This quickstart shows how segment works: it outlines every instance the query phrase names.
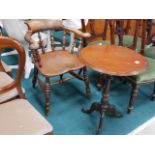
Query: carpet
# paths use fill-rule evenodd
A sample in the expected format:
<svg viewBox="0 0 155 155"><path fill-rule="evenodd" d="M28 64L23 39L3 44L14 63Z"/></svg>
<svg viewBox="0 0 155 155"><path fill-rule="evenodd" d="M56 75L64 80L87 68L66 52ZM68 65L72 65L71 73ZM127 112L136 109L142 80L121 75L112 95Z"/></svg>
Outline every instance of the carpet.
<svg viewBox="0 0 155 155"><path fill-rule="evenodd" d="M86 108L90 107L91 103L95 101L100 101L101 96L101 92L96 87L98 77L98 73L89 69L89 74L91 93L91 99L87 100L85 96L85 87L83 82L77 79L74 79L62 84L52 86L51 91L51 102L50 113L47 118L44 114L44 95L39 86L37 85L36 89L32 89L32 72L29 79L22 79L22 85L24 88L26 93L26 97L31 104L53 125L54 129L54 133L57 135L90 135L95 134L98 125L99 119L99 113L95 112L90 115L85 114L81 112L81 108ZM129 84L124 84L121 80L117 78L113 78L111 85L110 92L110 102L116 105L118 109L122 111L125 115L121 118L115 118L108 116L105 117L103 128L103 135L123 135L127 134L149 119L155 115L155 103L149 99L153 89L153 85L152 84L140 86L139 92L135 101L135 107L131 114L127 114L126 112L129 100L131 88ZM3 61L11 63L15 63L17 61L16 56L9 56ZM16 70L13 70L13 75L15 78Z"/></svg>

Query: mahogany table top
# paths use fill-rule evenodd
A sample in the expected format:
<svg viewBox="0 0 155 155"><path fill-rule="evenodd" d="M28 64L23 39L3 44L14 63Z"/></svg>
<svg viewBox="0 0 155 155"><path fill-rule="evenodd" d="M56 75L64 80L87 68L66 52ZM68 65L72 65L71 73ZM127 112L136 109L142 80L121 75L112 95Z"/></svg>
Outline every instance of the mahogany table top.
<svg viewBox="0 0 155 155"><path fill-rule="evenodd" d="M78 55L81 61L88 67L98 72L107 74L111 75L120 76L129 76L136 75L143 72L147 68L148 64L148 63L144 56L141 55L137 52L128 48L120 46L112 45L90 45L92 46L88 46L80 50L79 55Z"/></svg>

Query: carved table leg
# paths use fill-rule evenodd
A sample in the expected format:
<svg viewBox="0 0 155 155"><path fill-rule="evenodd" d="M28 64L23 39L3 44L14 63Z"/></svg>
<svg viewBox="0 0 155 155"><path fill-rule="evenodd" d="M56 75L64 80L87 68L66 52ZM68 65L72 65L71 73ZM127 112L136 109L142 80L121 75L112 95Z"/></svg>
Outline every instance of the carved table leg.
<svg viewBox="0 0 155 155"><path fill-rule="evenodd" d="M129 113L133 110L135 97L137 96L138 90L139 85L137 84L133 84L131 94L128 108L127 113Z"/></svg>
<svg viewBox="0 0 155 155"><path fill-rule="evenodd" d="M83 75L86 89L86 95L87 99L90 99L90 93L91 95L90 91L89 82L87 68L85 66L83 69Z"/></svg>
<svg viewBox="0 0 155 155"><path fill-rule="evenodd" d="M48 115L50 108L50 83L49 78L46 78L45 89L45 101L46 99L45 107L45 111L46 117Z"/></svg>
<svg viewBox="0 0 155 155"><path fill-rule="evenodd" d="M153 93L151 99L153 102L155 98L155 84L154 82L154 86Z"/></svg>
<svg viewBox="0 0 155 155"><path fill-rule="evenodd" d="M93 102L90 108L91 109L86 109L82 108L82 112L89 114L90 114L95 111L99 111L100 113L100 103L94 102L94 104Z"/></svg>
<svg viewBox="0 0 155 155"><path fill-rule="evenodd" d="M109 114L115 117L122 117L123 115L122 113L116 110L115 106L114 106L110 104L109 103L109 95L110 85L112 78L112 76L109 76L108 81L107 81L105 89L104 89L102 94L101 103L93 103L90 108L91 109L85 110L87 109L82 109L83 112L89 114L95 111L96 111L100 112L100 116L101 114L99 124L97 132L97 134L100 134L102 130L103 122L105 115L106 112L109 112Z"/></svg>
<svg viewBox="0 0 155 155"><path fill-rule="evenodd" d="M100 114L101 115L100 118L99 125L97 130L97 134L100 134L102 132L102 128L105 115L105 111L103 109Z"/></svg>
<svg viewBox="0 0 155 155"><path fill-rule="evenodd" d="M112 78L112 76L108 76L106 85L104 90L103 90L101 102L101 116L102 120L104 118L104 114L105 112L109 112L112 116L117 117L122 117L123 115L122 113L116 110L115 106L111 105L109 102L109 98L110 86ZM99 134L102 128L102 125L99 124L98 133Z"/></svg>

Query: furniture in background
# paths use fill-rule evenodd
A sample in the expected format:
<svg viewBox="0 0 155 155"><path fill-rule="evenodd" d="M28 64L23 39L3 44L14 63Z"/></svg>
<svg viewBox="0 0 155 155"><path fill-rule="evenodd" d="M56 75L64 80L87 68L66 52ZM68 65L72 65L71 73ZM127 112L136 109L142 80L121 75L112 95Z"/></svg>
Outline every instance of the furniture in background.
<svg viewBox="0 0 155 155"><path fill-rule="evenodd" d="M146 34L146 44L150 44L152 46L148 46L147 49L145 46L144 51L144 55L151 58L155 59L155 25L152 20L148 20L150 19L146 20L145 19L146 25L146 30L145 28Z"/></svg>
<svg viewBox="0 0 155 155"><path fill-rule="evenodd" d="M91 34L91 37L87 39L85 37L84 40L84 47L88 45L96 45L109 44L111 43L110 40L107 40L108 23L106 19L90 19L89 18L88 23L86 26L85 21L84 19L81 19L82 31L85 32L87 31L88 32ZM104 76L103 74L99 74L99 78L98 81L97 86L99 90L102 88L102 84Z"/></svg>
<svg viewBox="0 0 155 155"><path fill-rule="evenodd" d="M9 37L13 38L21 42L23 45L26 52L25 51L26 56L25 71L25 77L26 79L29 78L31 71L34 67L33 63L31 61L31 56L29 54L29 49L28 44L25 40L24 38L25 34L27 31L27 27L24 22L25 22L24 20L14 19L3 19L1 20L3 27L7 33ZM5 56L17 54L17 51L13 50L15 51L6 52L8 53L3 53L2 56ZM44 44L47 44L48 40L48 38L46 34L42 33L42 38L44 42ZM36 41L39 40L37 35L35 33L33 37ZM18 65L13 65L9 67L17 69L18 67Z"/></svg>
<svg viewBox="0 0 155 155"><path fill-rule="evenodd" d="M81 110L85 113L91 114L94 111L98 111L100 114L100 119L99 126L97 132L97 134L101 133L103 120L107 111L111 116L122 117L122 113L117 111L115 107L109 103L109 93L112 76L128 76L135 75L139 74L145 70L147 66L147 62L145 58L136 52L130 49L124 47L112 45L93 45L83 48L79 53L79 57L80 59L86 66L91 68L91 69L104 74L108 75L108 77L106 85L103 91L101 101L100 103L94 102L91 106L89 110L83 109Z"/></svg>
<svg viewBox="0 0 155 155"><path fill-rule="evenodd" d="M25 52L23 46L18 42L17 41L7 37L0 37L0 52L5 48L12 48L16 49L19 55L19 67L17 73L16 80L12 79L9 75L4 72L0 71L0 102L4 104L0 104L0 125L1 123L0 130L0 135L31 135L38 134L36 135L48 134L52 134L53 132L53 127L40 115L38 111L37 112L30 103L25 99L24 100L24 95L21 88L21 80L25 62ZM12 96L13 92L18 92L19 98L21 99L16 99L16 96Z"/></svg>
<svg viewBox="0 0 155 155"><path fill-rule="evenodd" d="M110 44L110 39L106 37L109 35L107 35L108 31L108 24L106 19L90 19L89 18L88 23L89 24L85 25L82 24L86 22L82 19L81 18L82 27L83 31L86 31L90 33L91 35L91 37L87 39L85 39L88 46L89 45L104 44Z"/></svg>
<svg viewBox="0 0 155 155"><path fill-rule="evenodd" d="M45 95L45 114L48 115L50 108L50 89L52 85L50 82L50 77L60 76L60 80L54 82L54 84L58 84L69 80L73 78L65 78L62 76L66 73L70 73L72 76L84 81L86 89L86 95L88 99L90 97L90 93L88 76L86 68L83 63L79 60L76 54L74 54L74 41L72 44L72 48L68 51L67 51L65 46L66 42L66 31L75 33L76 34L80 37L90 37L90 33L84 33L76 29L67 27L62 24L62 20L33 20L26 22L26 23L28 27L28 30L25 36L25 39L29 42L29 46L32 53L33 61L35 66L34 70L33 87L35 87L37 80ZM45 53L44 47L41 40L40 32L47 30L63 30L64 34L62 44L62 49L57 51L55 50L54 37L52 31L51 32L51 46L52 50L47 53ZM34 41L31 37L36 32L38 33L40 40L39 42ZM38 71L45 79L45 84L40 80L38 76ZM80 41L79 46L79 50L82 46L82 41ZM83 77L80 76L81 72L83 72ZM79 73L74 72L79 69ZM37 51L41 48L41 52Z"/></svg>
<svg viewBox="0 0 155 155"><path fill-rule="evenodd" d="M138 75L126 77L127 81L131 84L132 88L127 112L130 113L132 110L134 106L134 102L135 98L136 97L138 92L138 88L143 84L146 84L155 82L155 59L150 58L145 56L145 51L147 43L148 44L146 35L147 25L147 20L138 20L137 22L142 24L141 36L140 40L141 39L139 50L139 51L136 52L138 52L143 55L144 55L148 62L148 66L145 72L142 73ZM134 30L136 31L132 40L133 40L133 43L129 48L138 50L136 47L137 47L138 36L137 31L138 33L138 30ZM114 39L114 21L110 20L111 28L112 44L116 43ZM123 42L124 34L122 27L120 27L122 34L119 41L119 45L120 45L124 46ZM151 99L155 99L155 86L153 92Z"/></svg>
<svg viewBox="0 0 155 155"><path fill-rule="evenodd" d="M116 19L118 20L114 19L116 20L108 20L108 24L110 28L111 42L113 44L127 47L132 49L138 51L141 49L141 38L139 36L141 29L141 20L136 20L135 19L134 24L132 24L134 30L132 30L133 32L133 34L128 33L130 32L130 24L131 20L126 20Z"/></svg>

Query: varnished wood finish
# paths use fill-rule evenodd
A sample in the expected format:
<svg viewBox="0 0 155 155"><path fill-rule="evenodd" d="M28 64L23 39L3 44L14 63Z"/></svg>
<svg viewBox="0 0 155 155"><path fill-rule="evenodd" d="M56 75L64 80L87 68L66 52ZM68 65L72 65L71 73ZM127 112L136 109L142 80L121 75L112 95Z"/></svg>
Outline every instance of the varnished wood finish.
<svg viewBox="0 0 155 155"><path fill-rule="evenodd" d="M11 48L16 49L19 55L19 65L17 73L16 78L13 82L8 85L4 87L0 88L0 93L4 93L9 91L15 88L17 89L18 93L20 98L24 98L24 95L21 88L21 84L22 74L24 69L25 61L25 52L23 46L17 41L8 37L0 36L0 54L2 51L2 49L9 48Z"/></svg>
<svg viewBox="0 0 155 155"><path fill-rule="evenodd" d="M124 47L112 45L93 45L83 48L79 53L79 57L84 63L87 66L98 72L112 75L121 76L137 75L145 70L147 66L147 62L144 57L132 50Z"/></svg>
<svg viewBox="0 0 155 155"><path fill-rule="evenodd" d="M50 82L49 78L46 77L45 80L46 80L45 85L45 97L46 101L45 110L45 114L48 115L50 108Z"/></svg>
<svg viewBox="0 0 155 155"><path fill-rule="evenodd" d="M86 96L89 100L90 98L90 94L89 81L87 69L85 66L83 69L83 75L86 88Z"/></svg>
<svg viewBox="0 0 155 155"><path fill-rule="evenodd" d="M68 32L76 34L80 39L80 41L78 49L80 50L82 47L82 38L85 37L90 37L90 33L84 33L79 30L72 28L67 27L63 25L62 20L48 19L42 19L38 20L33 20L26 22L27 26L28 26L28 30L25 36L25 39L29 42L29 46L32 52L33 60L35 67L33 83L34 87L36 83L36 79L38 79L38 82L45 94L45 114L48 115L50 107L50 86L54 84L59 84L68 80L72 79L72 77L66 78L64 78L63 74L68 73L69 73L74 77L84 81L86 88L86 95L88 99L90 97L90 93L88 77L85 66L84 65L79 59L75 53L74 55L74 52L75 42L73 38L73 42L71 43L71 47L67 52L66 47L66 31L68 34ZM41 33L39 32L44 31L46 30L50 30L51 34L51 46L52 50L47 52L45 52L44 46L42 42L41 41L41 37L39 34L39 42L34 41L32 38L32 34L36 33L34 32ZM54 34L53 31L55 30L63 30L64 34L62 40L62 50L55 50ZM37 71L38 71L44 76L46 80L45 85L37 76ZM51 84L49 78L54 76L58 76L61 78L60 79ZM75 70L80 70L80 73L83 69L83 77L76 73Z"/></svg>
<svg viewBox="0 0 155 155"><path fill-rule="evenodd" d="M45 54L40 54L40 62L42 67L39 67L38 69L42 74L43 75L47 77L56 76L62 74L63 74L70 71L71 70L76 70L81 68L85 66L84 65L77 57L77 56L70 53L66 51L52 51L54 52L49 52Z"/></svg>

